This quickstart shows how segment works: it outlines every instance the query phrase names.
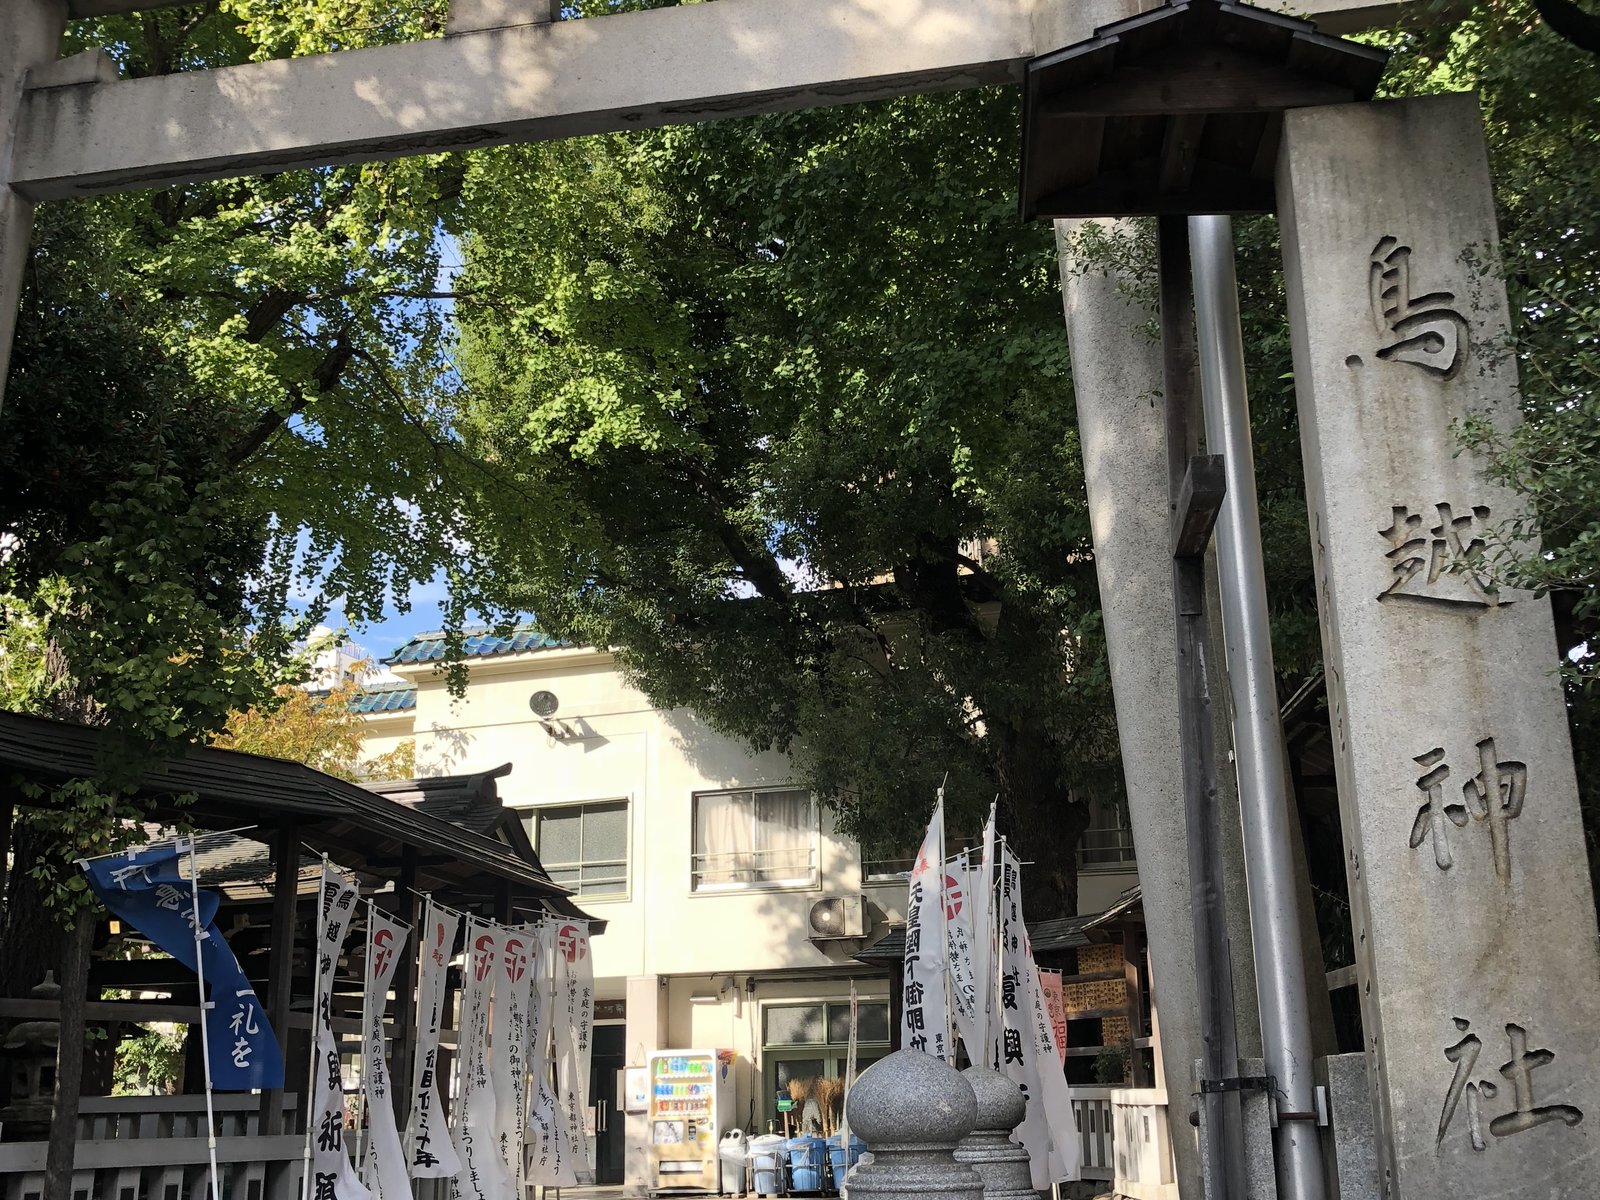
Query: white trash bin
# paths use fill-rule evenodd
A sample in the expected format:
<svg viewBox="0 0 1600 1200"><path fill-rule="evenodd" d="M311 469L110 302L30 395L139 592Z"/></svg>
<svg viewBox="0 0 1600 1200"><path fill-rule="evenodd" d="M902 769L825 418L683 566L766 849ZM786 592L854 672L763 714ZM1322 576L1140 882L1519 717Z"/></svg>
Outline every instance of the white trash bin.
<svg viewBox="0 0 1600 1200"><path fill-rule="evenodd" d="M720 1195L742 1197L748 1192L747 1173L749 1150L744 1129L735 1128L725 1131L719 1142L718 1153L720 1168Z"/></svg>

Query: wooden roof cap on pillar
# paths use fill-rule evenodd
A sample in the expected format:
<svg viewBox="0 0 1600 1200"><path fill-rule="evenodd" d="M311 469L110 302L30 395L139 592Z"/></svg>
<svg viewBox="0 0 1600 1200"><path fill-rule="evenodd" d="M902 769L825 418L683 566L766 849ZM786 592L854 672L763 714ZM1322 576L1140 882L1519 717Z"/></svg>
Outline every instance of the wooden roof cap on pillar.
<svg viewBox="0 0 1600 1200"><path fill-rule="evenodd" d="M1243 214L1273 210L1275 165L1284 109L1370 99L1388 59L1387 51L1318 33L1310 22L1224 0L1178 0L1139 16L1102 27L1092 39L1032 59L1025 68L1020 208L1023 219L1162 214Z"/></svg>

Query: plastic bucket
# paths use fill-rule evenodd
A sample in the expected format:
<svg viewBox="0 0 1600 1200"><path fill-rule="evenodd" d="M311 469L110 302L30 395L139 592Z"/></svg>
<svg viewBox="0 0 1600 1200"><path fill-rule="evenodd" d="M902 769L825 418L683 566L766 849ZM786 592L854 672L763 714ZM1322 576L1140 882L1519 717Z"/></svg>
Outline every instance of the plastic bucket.
<svg viewBox="0 0 1600 1200"><path fill-rule="evenodd" d="M786 1193L784 1168L787 1151L787 1139L777 1135L763 1135L750 1140L748 1144L749 1161L753 1177L753 1190L760 1195L780 1195Z"/></svg>
<svg viewBox="0 0 1600 1200"><path fill-rule="evenodd" d="M827 1143L823 1138L815 1136L791 1138L787 1144L790 1169L793 1190L797 1192L814 1192L822 1190L822 1179Z"/></svg>
<svg viewBox="0 0 1600 1200"><path fill-rule="evenodd" d="M835 1188L842 1181L849 1168L855 1165L866 1148L866 1144L858 1138L851 1135L848 1150L848 1163L846 1159L846 1148L841 1144L842 1135L837 1134L827 1140L827 1146L835 1183Z"/></svg>

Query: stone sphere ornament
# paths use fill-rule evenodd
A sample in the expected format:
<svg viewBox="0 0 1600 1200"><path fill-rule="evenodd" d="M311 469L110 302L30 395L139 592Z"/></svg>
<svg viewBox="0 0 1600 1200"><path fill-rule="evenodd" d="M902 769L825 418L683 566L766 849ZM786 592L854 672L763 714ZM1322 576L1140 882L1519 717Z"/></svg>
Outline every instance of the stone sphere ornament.
<svg viewBox="0 0 1600 1200"><path fill-rule="evenodd" d="M863 1072L849 1093L845 1109L850 1129L865 1142L873 1161L863 1161L847 1176L846 1191L853 1200L918 1200L932 1195L951 1200L984 1200L983 1179L968 1166L955 1160L955 1145L973 1129L978 1117L978 1100L966 1077L941 1060L920 1051L900 1050L880 1060Z"/></svg>
<svg viewBox="0 0 1600 1200"><path fill-rule="evenodd" d="M1029 1153L1024 1147L1011 1140L1012 1131L1024 1120L1026 1109L1025 1097L1017 1084L999 1072L984 1066L971 1066L962 1073L974 1092L977 1102L977 1116L974 1130L960 1141L954 1153L955 1160L969 1166L982 1178L986 1200L1036 1200L1038 1194L1032 1186Z"/></svg>

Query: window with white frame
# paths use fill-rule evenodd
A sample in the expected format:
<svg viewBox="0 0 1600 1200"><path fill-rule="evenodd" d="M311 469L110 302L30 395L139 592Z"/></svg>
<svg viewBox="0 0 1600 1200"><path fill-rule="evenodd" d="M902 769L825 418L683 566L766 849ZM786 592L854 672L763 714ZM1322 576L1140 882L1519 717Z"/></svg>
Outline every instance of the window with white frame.
<svg viewBox="0 0 1600 1200"><path fill-rule="evenodd" d="M628 800L619 799L568 805L541 807L524 811L524 821L542 864L553 880L580 895L591 896L626 893L628 889Z"/></svg>
<svg viewBox="0 0 1600 1200"><path fill-rule="evenodd" d="M808 886L817 883L818 831L817 809L809 790L786 788L768 788L699 793L694 796L692 888L699 891L763 887Z"/></svg>

